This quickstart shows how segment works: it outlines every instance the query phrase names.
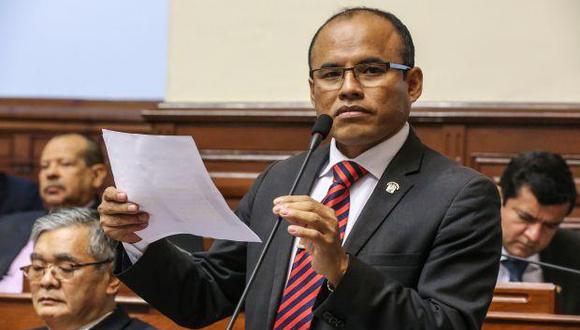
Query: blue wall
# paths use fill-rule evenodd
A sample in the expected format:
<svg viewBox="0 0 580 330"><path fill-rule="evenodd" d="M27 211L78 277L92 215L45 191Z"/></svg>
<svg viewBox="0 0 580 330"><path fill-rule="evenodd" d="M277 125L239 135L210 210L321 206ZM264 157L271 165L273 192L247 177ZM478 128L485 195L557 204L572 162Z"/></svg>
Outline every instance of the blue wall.
<svg viewBox="0 0 580 330"><path fill-rule="evenodd" d="M159 100L164 98L167 72L167 50L168 0L0 0L0 97L80 98L85 99L144 99Z"/></svg>

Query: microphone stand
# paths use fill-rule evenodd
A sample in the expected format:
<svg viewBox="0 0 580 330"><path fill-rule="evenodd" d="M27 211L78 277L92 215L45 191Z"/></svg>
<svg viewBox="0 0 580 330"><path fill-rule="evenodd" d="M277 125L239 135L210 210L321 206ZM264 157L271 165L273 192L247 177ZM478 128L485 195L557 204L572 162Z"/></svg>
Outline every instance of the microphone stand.
<svg viewBox="0 0 580 330"><path fill-rule="evenodd" d="M226 329L227 330L231 330L233 327L250 288L270 246L273 239L282 221L282 217L278 216L273 228L267 240L256 264L234 311ZM326 115L321 115L315 124L313 130L314 132L313 137L310 143L309 149L297 175L292 185L288 195L293 195L300 179L301 179L305 168L313 152L324 138L330 129L333 120L328 116L323 120L327 121L321 125L319 120ZM323 126L328 125L328 128L326 132L317 131L317 127L320 130L319 126Z"/></svg>
<svg viewBox="0 0 580 330"><path fill-rule="evenodd" d="M544 262L527 260L527 259L515 256L508 255L502 253L501 256L511 259L513 259L529 263L534 264L548 268L550 268L579 275L580 275L580 271L575 269L570 268L556 265Z"/></svg>

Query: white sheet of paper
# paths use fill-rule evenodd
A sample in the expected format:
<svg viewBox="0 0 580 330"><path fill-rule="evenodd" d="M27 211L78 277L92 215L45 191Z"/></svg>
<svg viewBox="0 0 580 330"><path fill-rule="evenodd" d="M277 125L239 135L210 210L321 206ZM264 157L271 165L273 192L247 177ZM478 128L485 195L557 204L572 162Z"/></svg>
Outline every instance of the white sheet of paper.
<svg viewBox="0 0 580 330"><path fill-rule="evenodd" d="M150 214L149 227L137 233L141 238L150 243L166 236L181 233L188 233L200 236L240 241L260 242L259 237L233 213L212 181L204 165L193 138L189 136L162 136L124 133L103 129L103 135L116 186L120 190L127 193L129 200L138 204L142 210Z"/></svg>

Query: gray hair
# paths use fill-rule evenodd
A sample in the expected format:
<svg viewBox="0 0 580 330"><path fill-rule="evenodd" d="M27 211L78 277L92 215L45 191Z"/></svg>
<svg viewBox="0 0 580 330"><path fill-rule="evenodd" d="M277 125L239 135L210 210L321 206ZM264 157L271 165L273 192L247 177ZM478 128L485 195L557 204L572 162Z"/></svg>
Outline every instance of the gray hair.
<svg viewBox="0 0 580 330"><path fill-rule="evenodd" d="M60 208L36 220L32 230L31 239L35 245L40 236L45 232L72 226L84 226L89 228L89 236L88 253L97 261L109 259L114 259L116 242L106 235L100 226L99 221L99 215L95 210L86 208Z"/></svg>

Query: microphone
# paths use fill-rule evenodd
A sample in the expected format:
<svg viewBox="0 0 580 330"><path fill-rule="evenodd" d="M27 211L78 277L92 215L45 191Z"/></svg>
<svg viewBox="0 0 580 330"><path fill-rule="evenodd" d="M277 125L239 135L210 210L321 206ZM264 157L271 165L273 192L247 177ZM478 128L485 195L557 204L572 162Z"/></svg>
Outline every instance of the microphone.
<svg viewBox="0 0 580 330"><path fill-rule="evenodd" d="M327 136L331 129L333 118L325 114L321 114L316 120L312 128L312 136L309 145L308 151L296 177L292 185L288 195L293 195L299 181L302 176L310 157L313 152ZM230 330L232 329L251 286L268 250L281 223L282 217L279 216L276 221L272 230L265 244L257 262L247 283L235 309L229 322L226 330Z"/></svg>
<svg viewBox="0 0 580 330"><path fill-rule="evenodd" d="M529 263L538 265L543 267L550 268L561 271L572 273L578 275L580 275L580 270L578 270L571 268L556 265L549 263L544 262L527 260L527 259L502 253L501 256L511 259L517 260Z"/></svg>

